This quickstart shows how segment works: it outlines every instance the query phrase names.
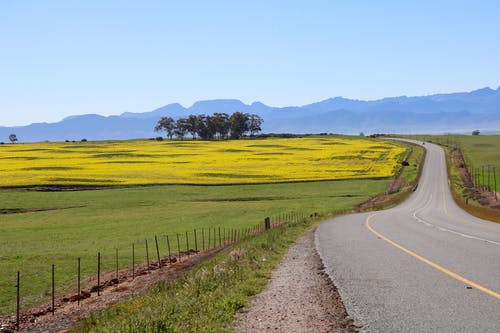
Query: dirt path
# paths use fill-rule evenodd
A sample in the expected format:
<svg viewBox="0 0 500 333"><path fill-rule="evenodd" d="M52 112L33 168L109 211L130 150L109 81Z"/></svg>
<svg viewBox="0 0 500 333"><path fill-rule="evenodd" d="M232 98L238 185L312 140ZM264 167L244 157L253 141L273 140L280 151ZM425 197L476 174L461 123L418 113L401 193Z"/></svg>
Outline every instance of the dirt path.
<svg viewBox="0 0 500 333"><path fill-rule="evenodd" d="M235 328L237 332L313 332L317 333L326 332L358 332L352 324L336 289L323 271L323 267L314 245L314 234L312 229L291 248L277 268L273 273L267 288L254 299L246 312L237 316Z"/></svg>

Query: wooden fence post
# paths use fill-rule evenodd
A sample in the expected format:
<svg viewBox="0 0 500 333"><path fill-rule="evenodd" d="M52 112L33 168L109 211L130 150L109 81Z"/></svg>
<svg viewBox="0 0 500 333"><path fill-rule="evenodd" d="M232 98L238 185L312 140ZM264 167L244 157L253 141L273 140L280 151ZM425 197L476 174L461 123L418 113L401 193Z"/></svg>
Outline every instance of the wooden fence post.
<svg viewBox="0 0 500 333"><path fill-rule="evenodd" d="M157 237L155 234L156 253L157 252L158 268L159 268L163 267L161 265L160 255L159 253L159 249Z"/></svg>
<svg viewBox="0 0 500 333"><path fill-rule="evenodd" d="M204 232L204 228L202 228L202 249L205 250L205 245Z"/></svg>
<svg viewBox="0 0 500 333"><path fill-rule="evenodd" d="M169 239L169 236L168 235L166 236L167 240L167 246L168 250L169 262L172 263L171 250Z"/></svg>
<svg viewBox="0 0 500 333"><path fill-rule="evenodd" d="M148 246L148 242L146 238L145 240L146 254L147 264L147 268L148 274L150 269L149 253Z"/></svg>
<svg viewBox="0 0 500 333"><path fill-rule="evenodd" d="M118 248L115 248L115 265L116 279L118 284L119 280L119 276L118 269L119 265L118 256Z"/></svg>
<svg viewBox="0 0 500 333"><path fill-rule="evenodd" d="M135 278L135 247L133 242L132 244L132 280L136 279Z"/></svg>
<svg viewBox="0 0 500 333"><path fill-rule="evenodd" d="M51 273L52 277L51 282L51 289L52 303L52 307L51 311L53 316L55 312L55 266L56 265L52 264L52 269Z"/></svg>
<svg viewBox="0 0 500 333"><path fill-rule="evenodd" d="M16 296L17 294L16 301L16 330L19 331L20 327L19 328L20 324L20 271L17 272L17 273Z"/></svg>
<svg viewBox="0 0 500 333"><path fill-rule="evenodd" d="M179 234L176 234L177 238L178 252L178 259L180 263L181 256L180 245Z"/></svg>
<svg viewBox="0 0 500 333"><path fill-rule="evenodd" d="M80 305L80 301L81 287L81 259L82 258L78 257L78 266L77 273L78 277L77 280L78 298L78 305Z"/></svg>
<svg viewBox="0 0 500 333"><path fill-rule="evenodd" d="M268 217L266 217L264 223L265 221L265 230L269 230L271 227L270 222L270 218Z"/></svg>
<svg viewBox="0 0 500 333"><path fill-rule="evenodd" d="M211 239L211 228L208 228L208 249L210 249Z"/></svg>
<svg viewBox="0 0 500 333"><path fill-rule="evenodd" d="M98 280L97 285L97 296L100 296L100 265L101 261L100 256L100 252L98 252L98 271L97 282Z"/></svg>

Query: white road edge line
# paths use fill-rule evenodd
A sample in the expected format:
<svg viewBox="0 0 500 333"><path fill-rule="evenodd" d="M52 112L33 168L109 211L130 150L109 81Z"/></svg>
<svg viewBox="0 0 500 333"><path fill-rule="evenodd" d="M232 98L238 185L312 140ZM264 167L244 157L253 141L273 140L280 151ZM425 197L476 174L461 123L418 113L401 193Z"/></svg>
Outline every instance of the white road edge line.
<svg viewBox="0 0 500 333"><path fill-rule="evenodd" d="M481 241L500 246L500 243L490 240L463 233L436 225L417 216L417 212L423 209L426 205L421 209L417 210L413 213L413 216L417 221L426 225L429 227L432 227L444 232L447 232L461 236L465 238L478 240Z"/></svg>

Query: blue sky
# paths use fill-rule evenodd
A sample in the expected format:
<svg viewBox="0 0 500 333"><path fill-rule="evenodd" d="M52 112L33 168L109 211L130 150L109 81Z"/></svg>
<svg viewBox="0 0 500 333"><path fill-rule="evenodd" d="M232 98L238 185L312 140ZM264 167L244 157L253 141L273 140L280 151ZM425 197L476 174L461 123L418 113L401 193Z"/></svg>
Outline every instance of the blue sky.
<svg viewBox="0 0 500 333"><path fill-rule="evenodd" d="M54 122L70 115L89 113L108 115L126 112L145 112L175 101L187 107L198 100L221 98L236 98L248 103L259 101L272 106L302 105L337 96L359 99L375 99L388 96L417 95L471 90L487 86L497 89L500 83L500 1L286 1L216 1L169 1L31 0L0 0L0 125L21 125L40 121Z"/></svg>

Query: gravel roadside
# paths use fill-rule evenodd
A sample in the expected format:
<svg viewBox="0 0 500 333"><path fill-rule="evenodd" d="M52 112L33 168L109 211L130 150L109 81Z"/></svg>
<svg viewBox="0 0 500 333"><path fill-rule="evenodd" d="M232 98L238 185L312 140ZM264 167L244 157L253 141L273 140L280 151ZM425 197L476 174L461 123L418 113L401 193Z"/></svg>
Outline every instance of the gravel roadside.
<svg viewBox="0 0 500 333"><path fill-rule="evenodd" d="M348 316L337 290L324 272L321 260L315 249L313 230L309 230L305 236L300 239L294 244L273 273L267 288L255 297L246 311L238 315L235 324L235 331L240 332L331 332L353 333L357 331Z"/></svg>

